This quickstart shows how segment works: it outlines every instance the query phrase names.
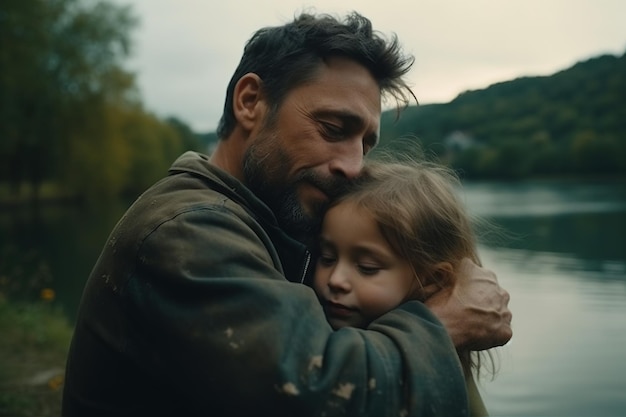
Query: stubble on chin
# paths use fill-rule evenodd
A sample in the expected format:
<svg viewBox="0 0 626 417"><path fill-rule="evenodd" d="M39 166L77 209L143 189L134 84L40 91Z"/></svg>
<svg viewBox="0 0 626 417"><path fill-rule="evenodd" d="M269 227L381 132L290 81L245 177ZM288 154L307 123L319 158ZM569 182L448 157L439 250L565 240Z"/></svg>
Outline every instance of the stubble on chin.
<svg viewBox="0 0 626 417"><path fill-rule="evenodd" d="M288 191L283 196L282 202L278 205L276 213L277 220L279 224L287 233L301 241L305 242L318 235L325 207L321 204L316 204L308 208L304 207L299 198L297 192L295 185Z"/></svg>
<svg viewBox="0 0 626 417"><path fill-rule="evenodd" d="M246 185L257 197L267 205L274 214L280 227L291 236L306 243L319 234L323 216L328 206L329 201L310 202L308 206L304 205L298 191L299 185L307 183L321 190L332 200L345 192L350 184L348 179L337 176L325 177L317 173L312 169L305 169L293 176L290 172L294 164L291 157L280 147L280 142L272 132L268 130L260 134L246 151L244 158L244 177Z"/></svg>
<svg viewBox="0 0 626 417"><path fill-rule="evenodd" d="M272 137L265 137L249 147L244 158L244 177L246 185L259 199L265 203L274 214L280 227L287 233L298 240L304 241L317 234L320 226L324 208L317 205L308 209L304 207L299 198L297 187L301 180L302 174L294 178L289 178L289 169L292 164L290 158L278 147L272 146L275 142Z"/></svg>

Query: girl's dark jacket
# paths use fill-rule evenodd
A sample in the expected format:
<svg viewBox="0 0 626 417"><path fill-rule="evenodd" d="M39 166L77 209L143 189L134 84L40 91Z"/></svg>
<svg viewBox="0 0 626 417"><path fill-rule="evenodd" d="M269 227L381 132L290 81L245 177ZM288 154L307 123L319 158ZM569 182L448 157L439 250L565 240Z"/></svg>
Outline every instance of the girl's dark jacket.
<svg viewBox="0 0 626 417"><path fill-rule="evenodd" d="M420 302L412 301L374 321L367 330L350 328L332 331L312 289L301 283L311 260L306 248L280 231L270 210L236 179L209 164L207 156L187 151L172 165L168 176L146 191L127 211L112 232L85 286L67 364L63 403L63 417L128 416L369 416L373 417L462 416L467 414L467 396L461 367L451 340L438 320Z"/></svg>

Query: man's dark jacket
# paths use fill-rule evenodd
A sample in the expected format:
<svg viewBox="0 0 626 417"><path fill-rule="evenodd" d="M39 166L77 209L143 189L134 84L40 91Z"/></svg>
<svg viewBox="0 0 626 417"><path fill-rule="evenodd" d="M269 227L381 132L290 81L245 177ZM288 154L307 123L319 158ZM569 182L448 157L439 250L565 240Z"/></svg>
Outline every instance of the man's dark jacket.
<svg viewBox="0 0 626 417"><path fill-rule="evenodd" d="M172 165L169 175L144 193L123 216L111 234L86 284L68 359L63 402L63 417L130 416L374 416L462 416L467 414L467 398L461 367L446 330L420 302L412 301L374 321L367 330L351 328L332 331L312 289L301 283L311 258L305 247L280 231L272 212L236 179L209 164L207 156L188 151Z"/></svg>

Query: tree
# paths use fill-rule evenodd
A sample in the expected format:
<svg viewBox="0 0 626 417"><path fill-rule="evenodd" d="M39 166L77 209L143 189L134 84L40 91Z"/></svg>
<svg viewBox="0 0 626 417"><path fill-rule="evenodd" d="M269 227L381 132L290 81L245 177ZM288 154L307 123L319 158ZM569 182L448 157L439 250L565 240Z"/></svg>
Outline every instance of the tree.
<svg viewBox="0 0 626 417"><path fill-rule="evenodd" d="M201 152L208 152L208 148L202 143L200 137L183 121L178 118L174 117L170 117L166 119L167 124L171 126L178 134L180 137L183 152L184 151L189 150L193 150Z"/></svg>
<svg viewBox="0 0 626 417"><path fill-rule="evenodd" d="M598 137L593 131L582 131L575 135L570 148L571 156L574 166L577 171L582 173L597 174L609 173L611 174L620 173L623 162L623 147L617 140L613 140L602 137Z"/></svg>
<svg viewBox="0 0 626 417"><path fill-rule="evenodd" d="M112 105L122 105L137 98L133 76L122 68L122 62L130 53L130 32L137 22L127 6L119 6L105 1L73 0L4 0L0 15L0 146L0 179L9 180L14 188L26 180L36 192L43 180L79 174L67 170L64 166L68 156L77 153L77 148L89 147L86 141L94 142L105 140L100 133L106 131L107 108Z"/></svg>

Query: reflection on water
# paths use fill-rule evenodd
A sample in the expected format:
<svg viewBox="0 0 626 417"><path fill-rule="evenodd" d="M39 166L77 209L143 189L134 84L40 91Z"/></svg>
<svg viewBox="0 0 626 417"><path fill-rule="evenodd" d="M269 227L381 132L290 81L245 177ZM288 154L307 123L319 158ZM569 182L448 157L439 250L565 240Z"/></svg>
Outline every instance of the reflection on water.
<svg viewBox="0 0 626 417"><path fill-rule="evenodd" d="M485 265L497 272L500 281L512 296L514 338L507 346L498 349L501 369L494 381L484 380L481 386L487 406L493 416L626 416L626 259L626 187L621 183L526 182L517 184L465 184L463 195L471 213L484 218L506 231L506 235L495 241L493 235L482 241L481 257ZM57 301L73 321L83 285L111 229L128 204L119 203L96 210L73 208L45 208L36 212L0 210L0 283L8 277L18 278L22 287L45 285L56 290Z"/></svg>
<svg viewBox="0 0 626 417"><path fill-rule="evenodd" d="M493 221L515 236L508 242L500 242L511 248L521 248L533 251L558 253L570 255L573 260L596 261L600 263L610 260L621 260L626 259L626 254L624 248L624 234L626 230L626 208L621 211L615 211L592 213L571 213L547 216L512 217L494 217Z"/></svg>
<svg viewBox="0 0 626 417"><path fill-rule="evenodd" d="M622 261L626 259L626 184L621 182L580 184L553 182L534 183L530 182L515 185L486 183L466 184L463 191L463 196L468 208L472 214L488 220L506 231L507 236L491 242L486 242L489 246L515 248L540 252L561 253L574 260L597 261L600 268L605 264L610 268L611 261Z"/></svg>
<svg viewBox="0 0 626 417"><path fill-rule="evenodd" d="M466 198L466 203L477 214L481 216L513 217L548 216L577 213L597 213L626 210L626 183L622 180L595 182L533 181L517 183L465 183L463 192Z"/></svg>

